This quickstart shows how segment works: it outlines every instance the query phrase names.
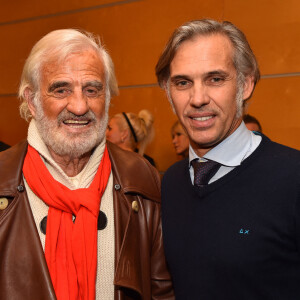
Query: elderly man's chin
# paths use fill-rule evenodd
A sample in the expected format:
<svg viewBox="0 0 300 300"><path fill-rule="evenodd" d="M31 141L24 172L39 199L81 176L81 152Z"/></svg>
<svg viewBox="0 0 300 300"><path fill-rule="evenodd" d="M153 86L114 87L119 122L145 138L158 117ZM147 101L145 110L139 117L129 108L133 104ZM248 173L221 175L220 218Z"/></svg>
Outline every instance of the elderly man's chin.
<svg viewBox="0 0 300 300"><path fill-rule="evenodd" d="M71 133L65 130L64 130L63 126L59 126L57 121L49 120L44 116L36 119L36 124L39 132L45 144L53 151L60 156L66 156L72 158L77 158L81 157L87 153L91 151L101 143L104 138L108 120L108 116L106 113L101 120L102 121L96 120L88 129L80 133Z"/></svg>

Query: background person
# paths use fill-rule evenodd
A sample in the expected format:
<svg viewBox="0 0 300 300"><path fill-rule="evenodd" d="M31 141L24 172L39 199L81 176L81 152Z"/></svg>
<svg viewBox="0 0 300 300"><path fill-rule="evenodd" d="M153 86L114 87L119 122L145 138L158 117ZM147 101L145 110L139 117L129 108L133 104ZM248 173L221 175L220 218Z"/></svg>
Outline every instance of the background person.
<svg viewBox="0 0 300 300"><path fill-rule="evenodd" d="M110 98L118 93L112 60L97 38L71 29L54 31L43 37L33 48L24 66L19 92L22 103L20 109L22 117L29 121L28 139L0 154L0 266L0 299L86 300L103 299L173 299L172 286L165 262L161 235L159 175L156 170L137 155L119 148L105 140Z"/></svg>
<svg viewBox="0 0 300 300"><path fill-rule="evenodd" d="M189 139L185 131L179 121L176 121L173 125L171 129L172 141L176 154L180 156L181 158L185 158L188 157L189 147Z"/></svg>
<svg viewBox="0 0 300 300"><path fill-rule="evenodd" d="M125 150L136 152L143 156L155 167L154 159L144 153L147 146L154 138L154 130L153 126L154 120L153 115L147 110L141 110L138 114L122 112L113 116L109 121L106 133L107 140L115 144Z"/></svg>
<svg viewBox="0 0 300 300"><path fill-rule="evenodd" d="M245 124L248 129L248 130L253 131L261 132L262 134L262 128L260 123L254 116L247 114L245 116L244 114L243 120Z"/></svg>

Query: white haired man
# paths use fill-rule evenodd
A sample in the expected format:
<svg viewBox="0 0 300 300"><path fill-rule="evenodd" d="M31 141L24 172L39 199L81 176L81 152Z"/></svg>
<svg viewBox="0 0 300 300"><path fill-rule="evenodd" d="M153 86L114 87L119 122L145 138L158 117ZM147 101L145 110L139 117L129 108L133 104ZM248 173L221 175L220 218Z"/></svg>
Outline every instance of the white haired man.
<svg viewBox="0 0 300 300"><path fill-rule="evenodd" d="M86 300L108 299L173 299L172 286L165 262L161 234L159 177L156 171L138 155L124 151L105 141L110 97L116 95L118 90L112 61L103 47L90 34L68 29L54 31L43 37L33 48L24 67L19 92L22 102L20 107L21 115L30 121L27 140L4 152L0 157L0 250L1 256L0 299Z"/></svg>
<svg viewBox="0 0 300 300"><path fill-rule="evenodd" d="M162 181L162 223L166 258L173 281L176 299L235 300L300 299L300 191L300 152L273 142L263 135L249 131L242 120L245 103L250 97L259 78L259 69L254 55L243 33L231 23L204 19L189 22L175 30L157 64L156 73L160 86L164 88L173 107L190 140L189 158L179 162L169 168Z"/></svg>

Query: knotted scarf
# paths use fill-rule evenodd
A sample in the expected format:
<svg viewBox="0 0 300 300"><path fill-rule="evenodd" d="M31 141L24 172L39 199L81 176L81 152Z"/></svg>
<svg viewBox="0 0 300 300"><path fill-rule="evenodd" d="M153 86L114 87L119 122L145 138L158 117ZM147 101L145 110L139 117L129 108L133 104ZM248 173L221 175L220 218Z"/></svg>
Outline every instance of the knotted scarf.
<svg viewBox="0 0 300 300"><path fill-rule="evenodd" d="M45 248L45 255L50 274L56 295L58 300L95 300L95 286L97 267L97 220L99 212L101 198L105 190L111 170L111 164L106 146L99 168L89 188L82 188L74 190L69 189L54 179L48 170L37 151L29 145L28 150L23 167L23 174L29 186L33 192L49 206L47 221ZM74 215L76 218L74 222L72 218Z"/></svg>

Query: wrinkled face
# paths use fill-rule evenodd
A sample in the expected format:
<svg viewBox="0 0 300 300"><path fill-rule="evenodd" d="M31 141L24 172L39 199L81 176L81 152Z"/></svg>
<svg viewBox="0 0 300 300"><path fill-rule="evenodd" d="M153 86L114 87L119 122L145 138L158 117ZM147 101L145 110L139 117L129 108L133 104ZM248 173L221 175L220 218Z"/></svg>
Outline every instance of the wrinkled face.
<svg viewBox="0 0 300 300"><path fill-rule="evenodd" d="M123 131L119 129L121 128L120 127L118 123L118 119L116 118L111 118L108 124L106 132L106 136L107 140L117 145L120 145L122 142L122 136Z"/></svg>
<svg viewBox="0 0 300 300"><path fill-rule="evenodd" d="M186 157L188 156L189 148L189 139L188 137L181 126L179 125L175 127L172 132L172 142L175 149L176 154L181 156Z"/></svg>
<svg viewBox="0 0 300 300"><path fill-rule="evenodd" d="M219 34L207 36L198 36L191 40L186 41L181 44L172 61L170 67L170 78L166 88L169 88L169 95L174 106L175 111L188 134L192 147L199 156L203 155L233 132L240 124L242 118L236 118L237 112L237 73L233 63L233 48L228 38ZM249 89L244 87L243 95L241 95L244 99L250 96ZM251 82L247 78L246 82Z"/></svg>
<svg viewBox="0 0 300 300"><path fill-rule="evenodd" d="M105 75L103 63L97 54L91 50L87 50L80 53L71 54L61 63L54 62L44 64L41 73L40 90L40 94L36 104L29 105L31 112L37 123L38 128L44 141L50 150L61 156L78 157L90 151L101 142L104 137L107 124L107 113L105 113Z"/></svg>

